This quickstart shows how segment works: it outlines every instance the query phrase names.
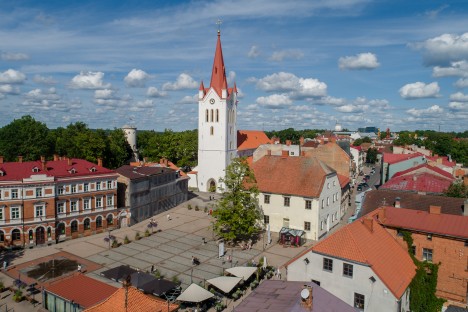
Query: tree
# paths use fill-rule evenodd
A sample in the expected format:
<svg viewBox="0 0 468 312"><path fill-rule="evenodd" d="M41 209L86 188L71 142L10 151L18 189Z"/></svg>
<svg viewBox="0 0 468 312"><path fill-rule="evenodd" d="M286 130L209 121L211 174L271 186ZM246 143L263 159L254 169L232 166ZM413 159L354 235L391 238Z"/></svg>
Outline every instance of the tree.
<svg viewBox="0 0 468 312"><path fill-rule="evenodd" d="M374 164L377 160L378 150L375 148L369 148L366 154L366 162Z"/></svg>
<svg viewBox="0 0 468 312"><path fill-rule="evenodd" d="M468 198L468 187L464 185L464 183L459 181L459 182L452 183L449 187L444 193L445 196L450 197L464 198Z"/></svg>
<svg viewBox="0 0 468 312"><path fill-rule="evenodd" d="M117 168L125 164L131 158L133 153L131 148L127 141L124 131L116 128L107 135L106 150L104 156L104 166L111 168Z"/></svg>
<svg viewBox="0 0 468 312"><path fill-rule="evenodd" d="M216 209L213 213L214 218L213 227L215 233L227 241L234 242L248 239L259 232L259 227L261 215L258 203L258 196L259 192L256 183L255 177L245 158L235 158L227 168L225 178L220 178L220 183L224 183L225 187L222 197L217 204Z"/></svg>

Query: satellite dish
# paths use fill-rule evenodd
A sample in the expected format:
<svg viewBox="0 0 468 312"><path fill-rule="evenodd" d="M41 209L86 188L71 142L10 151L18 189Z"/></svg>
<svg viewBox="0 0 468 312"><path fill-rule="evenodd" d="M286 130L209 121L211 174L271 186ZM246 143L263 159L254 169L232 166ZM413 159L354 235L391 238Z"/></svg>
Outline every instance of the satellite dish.
<svg viewBox="0 0 468 312"><path fill-rule="evenodd" d="M310 294L309 290L307 289L303 289L301 292L301 296L303 300L304 298L304 300L308 298Z"/></svg>

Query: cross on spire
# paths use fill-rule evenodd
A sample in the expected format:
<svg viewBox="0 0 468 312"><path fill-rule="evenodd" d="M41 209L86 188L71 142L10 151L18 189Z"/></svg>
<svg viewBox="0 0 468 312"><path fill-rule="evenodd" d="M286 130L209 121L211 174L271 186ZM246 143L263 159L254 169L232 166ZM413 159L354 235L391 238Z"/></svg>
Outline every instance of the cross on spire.
<svg viewBox="0 0 468 312"><path fill-rule="evenodd" d="M218 26L218 33L220 33L220 27L222 23L222 20L218 18L218 19L216 23Z"/></svg>

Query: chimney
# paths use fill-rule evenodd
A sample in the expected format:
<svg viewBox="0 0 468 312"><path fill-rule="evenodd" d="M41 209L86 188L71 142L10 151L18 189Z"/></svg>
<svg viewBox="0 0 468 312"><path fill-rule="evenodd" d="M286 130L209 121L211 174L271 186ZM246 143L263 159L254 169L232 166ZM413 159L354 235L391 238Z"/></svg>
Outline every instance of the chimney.
<svg viewBox="0 0 468 312"><path fill-rule="evenodd" d="M468 216L468 199L465 199L463 207L463 216Z"/></svg>
<svg viewBox="0 0 468 312"><path fill-rule="evenodd" d="M4 156L0 156L0 164L3 164L4 162Z"/></svg>
<svg viewBox="0 0 468 312"><path fill-rule="evenodd" d="M45 156L41 156L41 160L42 170L45 171L46 169L46 163Z"/></svg>
<svg viewBox="0 0 468 312"><path fill-rule="evenodd" d="M56 161L60 160L59 159L59 155L58 154L54 154L53 156L53 160Z"/></svg>
<svg viewBox="0 0 468 312"><path fill-rule="evenodd" d="M336 143L336 137L332 137L331 140L331 142Z"/></svg>
<svg viewBox="0 0 468 312"><path fill-rule="evenodd" d="M432 214L441 214L441 206L438 206L430 205L429 209L429 213Z"/></svg>
<svg viewBox="0 0 468 312"><path fill-rule="evenodd" d="M72 158L67 158L67 162L68 166L71 166L72 164Z"/></svg>
<svg viewBox="0 0 468 312"><path fill-rule="evenodd" d="M372 233L373 231L373 218L369 217L369 218L367 217L365 218L363 218L361 222L362 222L367 229Z"/></svg>
<svg viewBox="0 0 468 312"><path fill-rule="evenodd" d="M281 155L284 159L284 157L288 157L289 155L289 151L285 150L282 150L282 155Z"/></svg>
<svg viewBox="0 0 468 312"><path fill-rule="evenodd" d="M286 145L289 146L291 145L291 140L286 140Z"/></svg>
<svg viewBox="0 0 468 312"><path fill-rule="evenodd" d="M396 197L395 199L394 206L396 208L401 208L401 201L400 197Z"/></svg>
<svg viewBox="0 0 468 312"><path fill-rule="evenodd" d="M103 166L102 159L103 158L98 157L97 160L98 161L97 165L101 167Z"/></svg>
<svg viewBox="0 0 468 312"><path fill-rule="evenodd" d="M21 163L23 162L23 156L18 156L18 162Z"/></svg>
<svg viewBox="0 0 468 312"><path fill-rule="evenodd" d="M167 159L163 157L163 158L160 159L160 164L166 167L168 167L168 161Z"/></svg>
<svg viewBox="0 0 468 312"><path fill-rule="evenodd" d="M380 208L378 212L378 213L377 217L379 221L383 222L384 221L386 217L386 213L385 208Z"/></svg>
<svg viewBox="0 0 468 312"><path fill-rule="evenodd" d="M299 140L299 145L302 146L304 145L304 138L302 135Z"/></svg>

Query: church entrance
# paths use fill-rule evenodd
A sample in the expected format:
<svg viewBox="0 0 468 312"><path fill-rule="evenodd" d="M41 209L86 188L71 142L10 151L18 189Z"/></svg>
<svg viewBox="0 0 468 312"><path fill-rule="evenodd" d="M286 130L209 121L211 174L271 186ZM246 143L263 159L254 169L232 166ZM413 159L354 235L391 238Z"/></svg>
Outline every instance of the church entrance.
<svg viewBox="0 0 468 312"><path fill-rule="evenodd" d="M212 178L208 183L208 192L216 192L216 183Z"/></svg>

